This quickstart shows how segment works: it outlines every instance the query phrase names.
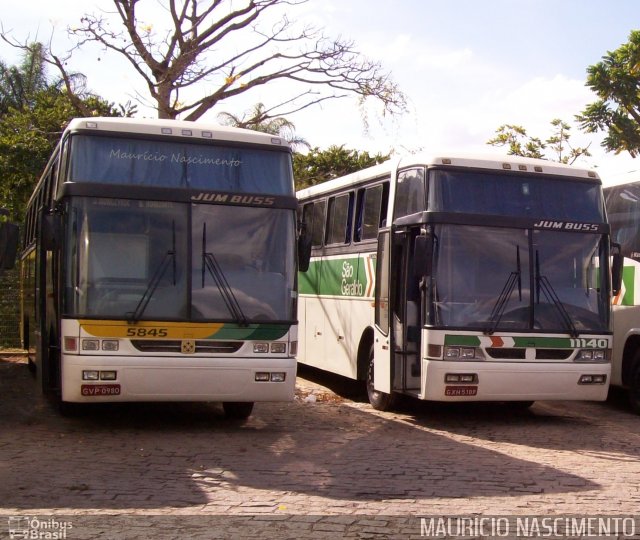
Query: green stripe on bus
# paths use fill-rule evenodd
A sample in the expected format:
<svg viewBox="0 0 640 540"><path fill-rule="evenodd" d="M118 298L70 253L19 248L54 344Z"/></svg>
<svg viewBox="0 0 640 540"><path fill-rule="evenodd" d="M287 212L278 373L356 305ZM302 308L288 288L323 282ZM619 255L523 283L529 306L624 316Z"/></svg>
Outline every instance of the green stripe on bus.
<svg viewBox="0 0 640 540"><path fill-rule="evenodd" d="M244 340L263 340L267 341L280 339L289 331L289 325L259 324L252 324L246 327L241 326L237 324L224 324L224 326L209 338L221 339Z"/></svg>
<svg viewBox="0 0 640 540"><path fill-rule="evenodd" d="M299 294L352 297L365 297L369 283L366 269L366 258L356 256L342 258L317 260L311 261L307 272L298 273ZM372 280L373 276L368 278Z"/></svg>
<svg viewBox="0 0 640 540"><path fill-rule="evenodd" d="M514 347L519 348L574 348L570 338L542 337L513 337L514 341Z"/></svg>
<svg viewBox="0 0 640 540"><path fill-rule="evenodd" d="M479 336L467 335L445 335L444 345L457 346L480 346L481 342Z"/></svg>

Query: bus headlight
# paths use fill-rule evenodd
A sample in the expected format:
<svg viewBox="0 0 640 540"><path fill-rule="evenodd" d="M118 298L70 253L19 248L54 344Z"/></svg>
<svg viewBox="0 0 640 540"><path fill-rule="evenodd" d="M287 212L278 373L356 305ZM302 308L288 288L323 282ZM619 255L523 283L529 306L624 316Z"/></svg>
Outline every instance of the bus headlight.
<svg viewBox="0 0 640 540"><path fill-rule="evenodd" d="M87 351L98 351L100 348L100 341L96 339L82 339L82 350Z"/></svg>
<svg viewBox="0 0 640 540"><path fill-rule="evenodd" d="M484 354L481 349L474 347L466 347L444 346L444 360L485 360Z"/></svg>
<svg viewBox="0 0 640 540"><path fill-rule="evenodd" d="M110 351L114 352L119 350L119 342L116 340L103 340L102 343L102 350L106 351Z"/></svg>
<svg viewBox="0 0 640 540"><path fill-rule="evenodd" d="M269 344L267 343L254 343L253 346L253 352L256 353L262 354L270 352L269 351Z"/></svg>
<svg viewBox="0 0 640 540"><path fill-rule="evenodd" d="M286 343L282 342L273 342L275 343L271 343L271 352L274 353L282 354L286 352Z"/></svg>
<svg viewBox="0 0 640 540"><path fill-rule="evenodd" d="M609 361L608 356L608 349L582 349L578 351L575 360L577 362L590 362L605 363Z"/></svg>

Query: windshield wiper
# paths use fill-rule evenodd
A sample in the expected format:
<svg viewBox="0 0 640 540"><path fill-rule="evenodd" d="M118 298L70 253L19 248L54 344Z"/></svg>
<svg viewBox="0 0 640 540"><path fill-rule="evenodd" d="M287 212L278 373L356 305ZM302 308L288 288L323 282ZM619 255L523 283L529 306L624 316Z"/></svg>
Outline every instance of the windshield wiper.
<svg viewBox="0 0 640 540"><path fill-rule="evenodd" d="M238 321L241 326L248 326L247 319L230 286L218 262L213 253L206 251L206 222L203 226L202 253L202 286L204 289L205 283L205 269L209 272L215 283L226 306L234 321Z"/></svg>
<svg viewBox="0 0 640 540"><path fill-rule="evenodd" d="M522 301L521 263L519 245L516 248L516 271L512 271L509 275L505 284L494 306L489 318L490 325L483 333L488 335L493 334L496 330L502 317L516 285L518 286L519 301Z"/></svg>
<svg viewBox="0 0 640 540"><path fill-rule="evenodd" d="M131 316L128 319L129 322L136 322L140 320L160 282L164 276L170 264L172 264L173 275L172 284L176 286L176 243L175 220L172 223L172 248L166 252L160 264L157 268L147 286L147 287L134 311L127 314Z"/></svg>
<svg viewBox="0 0 640 540"><path fill-rule="evenodd" d="M548 278L540 273L540 268L539 253L536 249L535 273L536 271L536 303L540 304L540 292L542 291L548 302L553 304L557 310L562 321L572 337L577 337L579 334L569 314L555 291Z"/></svg>

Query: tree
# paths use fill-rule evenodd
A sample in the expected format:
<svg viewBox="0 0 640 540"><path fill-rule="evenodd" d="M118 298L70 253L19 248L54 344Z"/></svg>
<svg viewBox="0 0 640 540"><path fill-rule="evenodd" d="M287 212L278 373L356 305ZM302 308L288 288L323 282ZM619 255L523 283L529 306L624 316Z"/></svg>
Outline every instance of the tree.
<svg viewBox="0 0 640 540"><path fill-rule="evenodd" d="M0 60L0 113L5 113L11 108L20 109L32 105L34 96L40 91L47 87L45 72L45 54L41 43L33 43L26 46L24 51L22 63L18 66L8 66Z"/></svg>
<svg viewBox="0 0 640 540"><path fill-rule="evenodd" d="M0 62L3 69L0 73L0 102L3 106L0 110L0 205L8 209L13 220L21 221L30 195L55 146L68 122L79 114L75 102L59 81L49 82L46 73L44 58L44 48L36 43L25 49L21 65L8 67ZM98 96L88 94L81 99L83 111L90 116L121 116L122 112Z"/></svg>
<svg viewBox="0 0 640 540"><path fill-rule="evenodd" d="M295 153L293 160L294 177L296 182L296 189L300 189L351 173L383 162L389 159L390 155L377 154L372 156L366 151L361 152L354 150L345 149L343 145L333 145L325 150L321 150L317 147L312 148L307 154Z"/></svg>
<svg viewBox="0 0 640 540"><path fill-rule="evenodd" d="M578 158L591 156L588 149L590 144L585 147L573 147L569 141L571 129L570 125L560 119L551 120L552 134L543 142L540 138L528 136L526 129L521 126L509 124L502 125L496 131L496 136L486 143L493 146L508 146L508 155L513 155L550 160L566 164L573 164ZM550 157L545 152L550 149L554 154Z"/></svg>
<svg viewBox="0 0 640 540"><path fill-rule="evenodd" d="M266 109L263 103L257 103L249 112L244 114L240 117L228 112L219 112L218 119L222 125L225 125L258 131L278 136L284 139L295 149L301 147L309 148L310 146L307 141L295 133L295 125L290 121L283 117L274 117L270 116L270 111Z"/></svg>
<svg viewBox="0 0 640 540"><path fill-rule="evenodd" d="M385 113L392 114L406 110L405 96L383 71L379 63L362 58L351 41L325 38L322 31L310 26L298 28L284 15L268 29L263 28L278 8L292 9L307 0L169 0L159 5L153 15L164 17L157 32L153 25L143 23L138 0L113 0L116 17L125 29L115 28L105 16L89 14L81 18L81 27L69 31L78 39L77 48L91 42L122 55L144 82L156 104L159 118L177 118L180 114L187 120L197 120L218 103L241 94L262 88L265 84L286 81L300 89L268 109L273 112L264 119L286 116L323 101L355 94L363 101L371 98L383 104ZM206 86L206 91L192 92L196 85ZM57 66L64 71L63 62Z"/></svg>
<svg viewBox="0 0 640 540"><path fill-rule="evenodd" d="M635 158L640 152L640 31L635 30L630 32L629 41L614 51L606 54L601 62L587 68L588 75L586 84L595 92L599 99L588 105L582 113L576 117L582 128L589 133L606 132L602 145L606 150L618 153L626 151Z"/></svg>

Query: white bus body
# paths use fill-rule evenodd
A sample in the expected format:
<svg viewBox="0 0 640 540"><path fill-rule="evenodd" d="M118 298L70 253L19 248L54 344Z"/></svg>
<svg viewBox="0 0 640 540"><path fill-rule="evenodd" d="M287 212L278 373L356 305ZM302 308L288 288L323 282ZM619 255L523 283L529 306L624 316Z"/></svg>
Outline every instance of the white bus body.
<svg viewBox="0 0 640 540"><path fill-rule="evenodd" d="M247 417L255 401L293 400L296 368L296 206L289 145L277 137L251 131L179 121L93 118L73 120L67 127L29 203L24 231L22 324L23 342L44 391L62 404L125 401L222 401L228 414Z"/></svg>
<svg viewBox="0 0 640 540"><path fill-rule="evenodd" d="M610 317L609 230L605 218L600 180L595 172L545 161L508 157L410 156L298 191L299 213L313 244L310 268L299 274L299 362L366 382L373 407L389 408L395 394L403 393L428 401L504 401L528 404L536 400L605 400L609 384L611 346Z"/></svg>

